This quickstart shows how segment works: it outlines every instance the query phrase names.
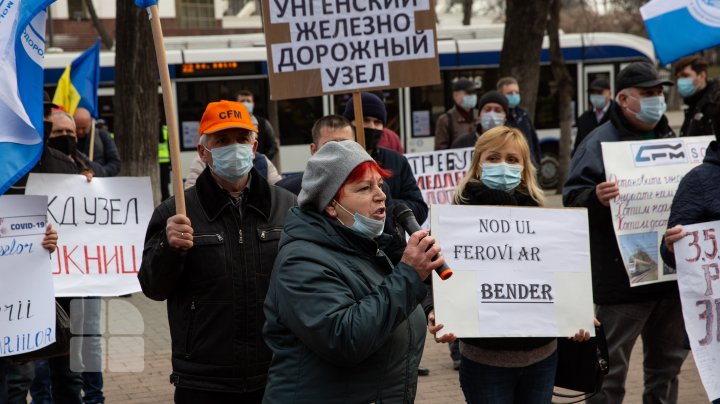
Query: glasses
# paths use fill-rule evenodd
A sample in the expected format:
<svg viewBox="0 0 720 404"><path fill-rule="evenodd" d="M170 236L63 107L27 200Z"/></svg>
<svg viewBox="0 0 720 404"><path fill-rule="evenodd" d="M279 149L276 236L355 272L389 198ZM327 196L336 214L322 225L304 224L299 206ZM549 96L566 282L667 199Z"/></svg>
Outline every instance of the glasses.
<svg viewBox="0 0 720 404"><path fill-rule="evenodd" d="M71 129L54 129L50 132L54 135L71 135L69 136L75 135L75 131Z"/></svg>

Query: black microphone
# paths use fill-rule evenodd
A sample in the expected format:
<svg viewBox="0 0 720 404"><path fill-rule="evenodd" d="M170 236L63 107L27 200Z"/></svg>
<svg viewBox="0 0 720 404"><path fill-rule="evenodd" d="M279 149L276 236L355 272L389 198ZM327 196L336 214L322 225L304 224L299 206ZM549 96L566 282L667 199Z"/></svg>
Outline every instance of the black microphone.
<svg viewBox="0 0 720 404"><path fill-rule="evenodd" d="M393 215L406 232L410 235L422 229L416 219L411 209L410 209L404 204L397 204L393 210ZM453 272L451 268L444 262L443 265L434 269L442 280L447 280L452 276ZM437 259L438 255L432 258L433 261Z"/></svg>

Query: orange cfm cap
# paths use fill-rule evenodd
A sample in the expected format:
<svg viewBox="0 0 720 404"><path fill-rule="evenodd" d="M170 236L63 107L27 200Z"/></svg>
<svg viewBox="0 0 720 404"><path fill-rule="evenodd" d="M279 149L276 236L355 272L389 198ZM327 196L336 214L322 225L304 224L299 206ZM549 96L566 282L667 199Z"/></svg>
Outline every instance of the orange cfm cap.
<svg viewBox="0 0 720 404"><path fill-rule="evenodd" d="M229 128L237 128L246 129L255 132L259 131L252 122L251 117L245 105L239 102L223 100L218 102L212 102L208 104L200 122L199 131L199 135L210 134Z"/></svg>

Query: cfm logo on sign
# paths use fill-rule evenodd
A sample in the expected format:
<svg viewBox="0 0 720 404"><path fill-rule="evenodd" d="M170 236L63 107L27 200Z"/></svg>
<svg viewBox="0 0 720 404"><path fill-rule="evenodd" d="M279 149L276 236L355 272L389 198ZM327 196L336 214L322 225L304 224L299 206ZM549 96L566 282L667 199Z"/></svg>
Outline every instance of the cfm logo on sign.
<svg viewBox="0 0 720 404"><path fill-rule="evenodd" d="M681 140L650 144L640 143L631 145L631 149L634 157L634 163L636 167L653 166L680 164L688 163L688 159L684 144Z"/></svg>

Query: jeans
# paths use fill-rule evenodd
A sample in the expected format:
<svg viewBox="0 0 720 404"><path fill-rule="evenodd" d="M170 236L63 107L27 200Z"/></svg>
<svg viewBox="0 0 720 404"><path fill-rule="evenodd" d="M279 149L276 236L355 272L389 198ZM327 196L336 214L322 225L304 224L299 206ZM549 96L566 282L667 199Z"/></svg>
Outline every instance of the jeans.
<svg viewBox="0 0 720 404"><path fill-rule="evenodd" d="M461 355L460 374L460 384L467 403L472 404L547 404L551 403L557 365L557 352L554 352L551 356L535 364L526 367L512 368L507 368L484 365L473 361Z"/></svg>
<svg viewBox="0 0 720 404"><path fill-rule="evenodd" d="M8 401L9 404L26 404L26 400L28 389L32 382L34 377L34 367L32 362L26 362L28 363L16 364L9 364L8 367L7 379Z"/></svg>
<svg viewBox="0 0 720 404"><path fill-rule="evenodd" d="M3 358L0 358L0 403L4 403L8 402L7 379L7 373L9 362Z"/></svg>
<svg viewBox="0 0 720 404"><path fill-rule="evenodd" d="M50 366L48 360L39 360L34 361L35 377L30 387L30 392L32 399L32 404L53 404L52 393L52 389L50 379Z"/></svg>
<svg viewBox="0 0 720 404"><path fill-rule="evenodd" d="M101 314L102 300L98 297L89 297L83 299L83 313L81 345L82 361L82 368L72 370L82 371L84 397L82 401L86 404L101 404L105 402L102 390L103 386L102 341Z"/></svg>
<svg viewBox="0 0 720 404"><path fill-rule="evenodd" d="M30 392L33 399L33 404L49 404L53 403L64 404L82 404L81 393L83 380L81 374L70 370L70 356L62 356L49 359L45 361L36 361L36 375L30 388ZM45 366L47 366L47 372Z"/></svg>
<svg viewBox="0 0 720 404"><path fill-rule="evenodd" d="M638 337L642 336L643 348L644 389L642 398L644 404L677 404L678 394L678 374L689 351L682 346L685 332L680 299L663 299L658 301L626 304L600 305L596 306L596 316L603 325L605 330L609 353L609 373L603 380L602 390L587 401L589 404L622 403L625 393L625 383L632 349Z"/></svg>
<svg viewBox="0 0 720 404"><path fill-rule="evenodd" d="M450 352L451 359L454 361L460 360L459 344L459 340L457 340L453 342L448 344L448 345Z"/></svg>

